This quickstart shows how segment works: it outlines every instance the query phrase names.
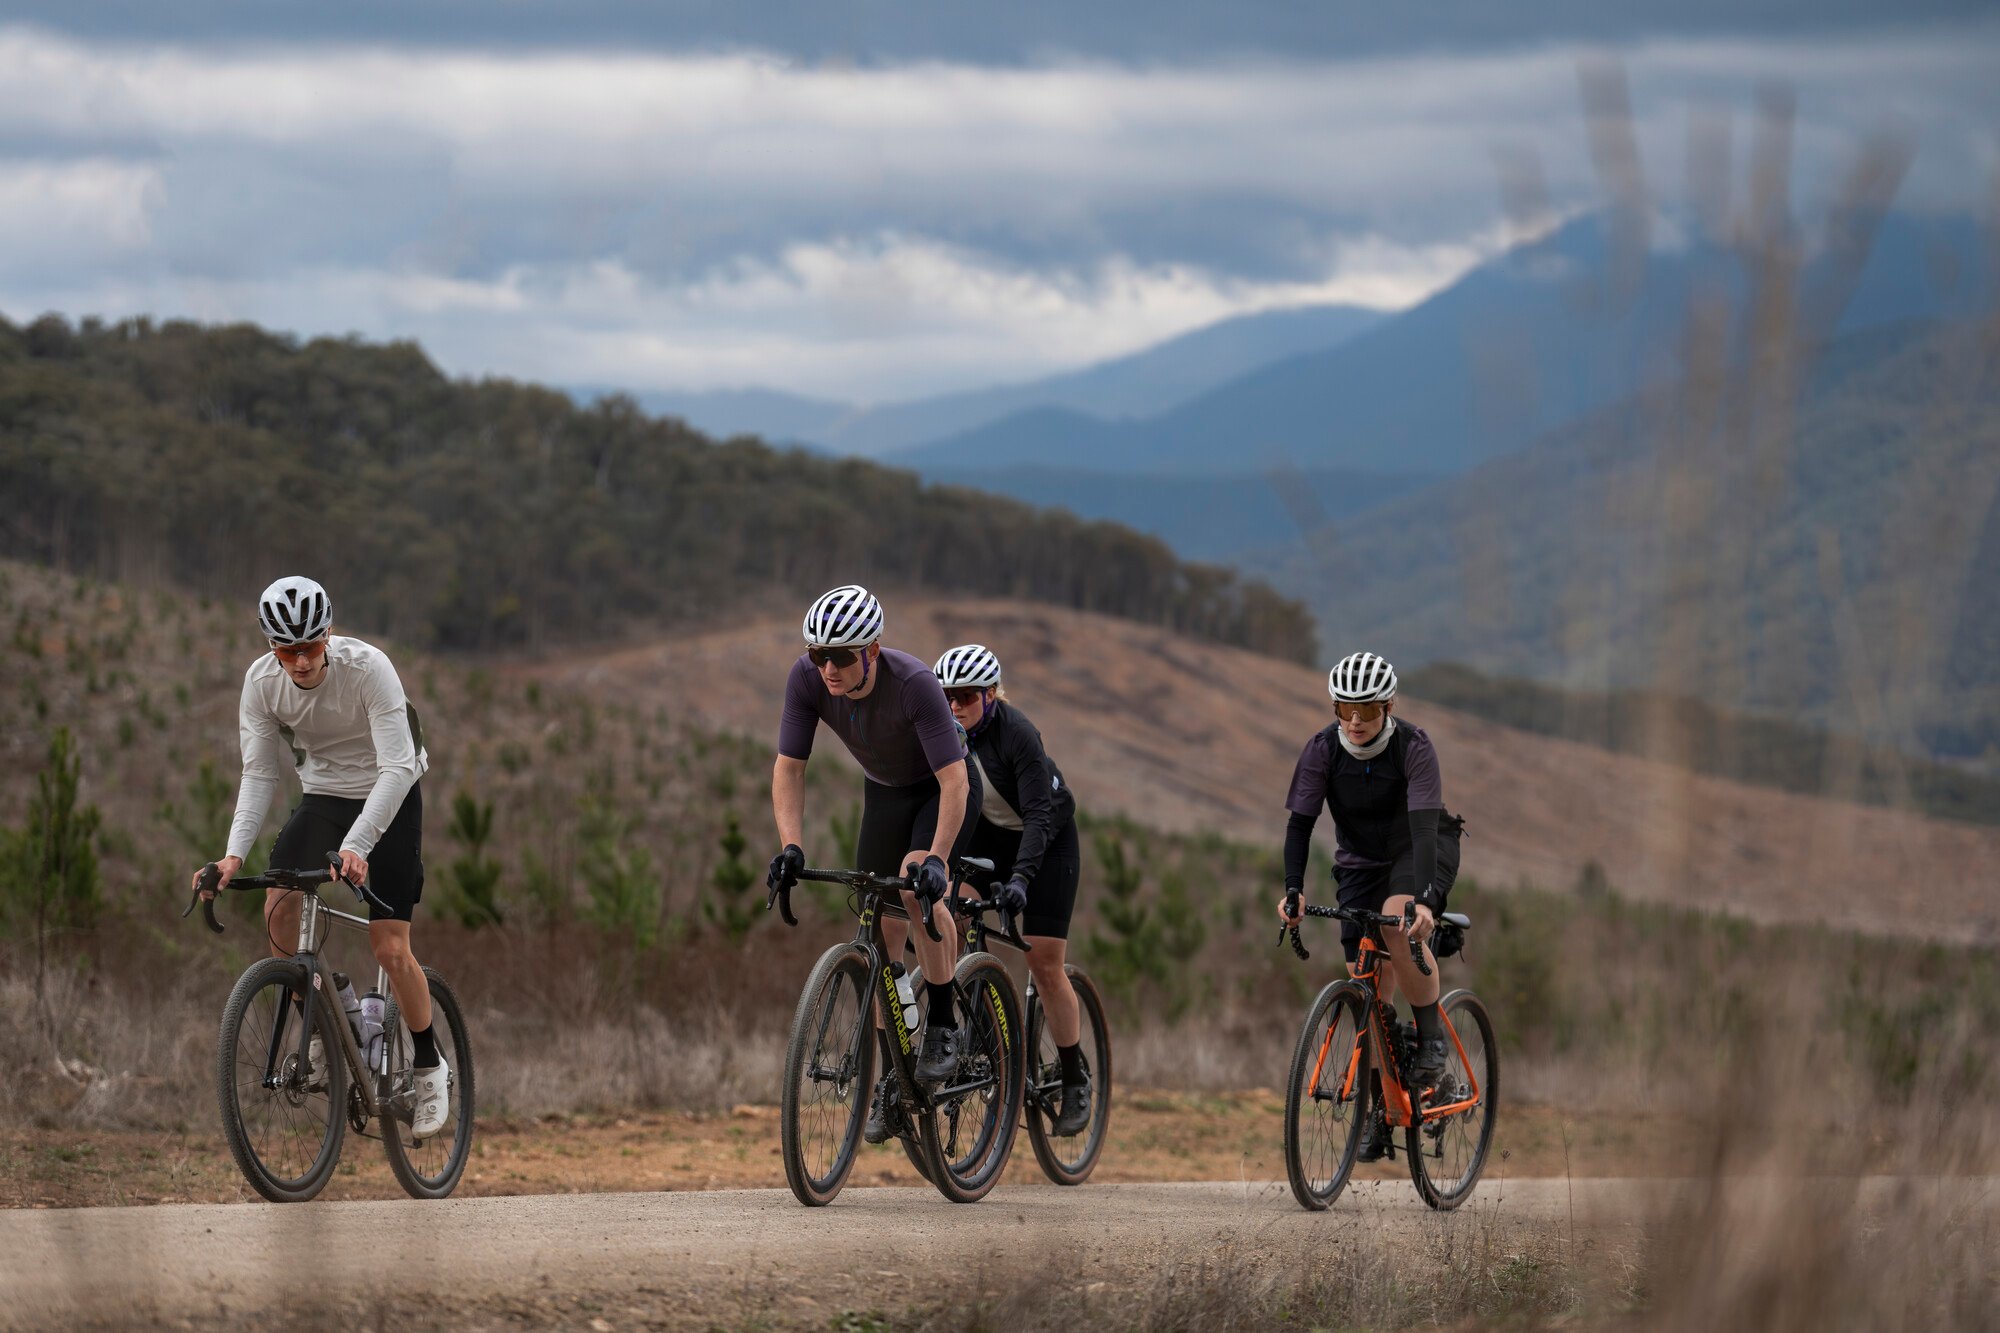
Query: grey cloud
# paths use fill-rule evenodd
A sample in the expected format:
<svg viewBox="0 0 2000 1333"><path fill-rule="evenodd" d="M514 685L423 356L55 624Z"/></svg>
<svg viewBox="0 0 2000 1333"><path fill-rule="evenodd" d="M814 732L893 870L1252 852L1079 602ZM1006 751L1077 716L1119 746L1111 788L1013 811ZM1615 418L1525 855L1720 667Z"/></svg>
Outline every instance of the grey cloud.
<svg viewBox="0 0 2000 1333"><path fill-rule="evenodd" d="M1576 105L1574 50L1311 63L1295 59L1150 67L1068 63L1015 71L936 63L850 71L732 58L301 45L217 49L90 44L14 28L0 31L0 195L16 213L0 253L0 299L15 316L45 307L255 317L289 327L422 337L452 367L606 383L612 362L639 387L757 382L866 397L1056 368L1235 311L1289 299L1409 300L1499 243L1494 152L1535 153L1555 207L1569 211L1597 197ZM1996 29L1972 28L1949 35L1780 43L1657 41L1627 49L1640 153L1657 202L1676 203L1691 108L1730 110L1742 163L1751 95L1761 79L1786 78L1799 89L1799 199L1817 200L1885 115L1922 128L1923 142L1904 200L1937 209L1983 207L1994 166Z"/></svg>
<svg viewBox="0 0 2000 1333"><path fill-rule="evenodd" d="M1330 59L1397 53L1486 50L1556 42L1621 44L1659 35L1790 37L1982 19L1992 12L1983 0L1899 0L1891 15L1879 0L1548 0L1434 0L1418 5L1371 0L1120 0L1083 4L1070 0L927 0L922 5L876 0L556 0L497 4L490 0L355 0L342 4L273 4L265 0L94 0L14 0L12 16L92 38L221 43L322 39L498 49L550 46L724 51L755 47L809 60L899 61L917 59L1030 64L1066 54L1138 62L1188 62L1235 54Z"/></svg>

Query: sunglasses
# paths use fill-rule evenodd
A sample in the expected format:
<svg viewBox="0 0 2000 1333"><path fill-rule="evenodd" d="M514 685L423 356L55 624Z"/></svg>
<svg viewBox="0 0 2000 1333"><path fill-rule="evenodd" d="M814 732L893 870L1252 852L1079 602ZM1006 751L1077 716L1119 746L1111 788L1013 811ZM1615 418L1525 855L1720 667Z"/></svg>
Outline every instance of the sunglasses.
<svg viewBox="0 0 2000 1333"><path fill-rule="evenodd" d="M318 656L326 648L326 640L320 639L303 645L287 646L273 645L271 651L282 663L294 664L309 661Z"/></svg>
<svg viewBox="0 0 2000 1333"><path fill-rule="evenodd" d="M858 656L857 650L849 648L824 648L815 646L808 649L808 656L814 667L823 667L830 663L836 668L844 669L854 664Z"/></svg>
<svg viewBox="0 0 2000 1333"><path fill-rule="evenodd" d="M985 690L981 688L973 687L955 687L943 691L949 703L955 706L969 706L982 700Z"/></svg>
<svg viewBox="0 0 2000 1333"><path fill-rule="evenodd" d="M1337 703L1335 705L1336 718L1342 721L1357 720L1373 722L1383 715L1385 706L1381 703Z"/></svg>

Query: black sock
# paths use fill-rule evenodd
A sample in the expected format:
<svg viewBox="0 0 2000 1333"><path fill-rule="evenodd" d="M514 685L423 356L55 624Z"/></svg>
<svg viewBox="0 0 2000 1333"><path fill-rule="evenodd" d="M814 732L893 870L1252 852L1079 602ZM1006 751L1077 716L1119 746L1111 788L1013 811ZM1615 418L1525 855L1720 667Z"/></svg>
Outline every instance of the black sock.
<svg viewBox="0 0 2000 1333"><path fill-rule="evenodd" d="M1081 1043L1057 1047L1061 1068L1061 1080L1065 1086L1081 1084L1086 1080Z"/></svg>
<svg viewBox="0 0 2000 1333"><path fill-rule="evenodd" d="M953 1024L954 1006L954 989L950 983L926 982L929 999L927 1023L931 1025L942 1024L949 1027Z"/></svg>
<svg viewBox="0 0 2000 1333"><path fill-rule="evenodd" d="M1428 1005L1413 1006L1419 1039L1426 1040L1442 1039L1444 1035L1438 1004L1433 1003Z"/></svg>
<svg viewBox="0 0 2000 1333"><path fill-rule="evenodd" d="M413 1061L411 1066L418 1071L436 1068L440 1061L435 1042L433 1027L429 1026L420 1031L412 1030Z"/></svg>

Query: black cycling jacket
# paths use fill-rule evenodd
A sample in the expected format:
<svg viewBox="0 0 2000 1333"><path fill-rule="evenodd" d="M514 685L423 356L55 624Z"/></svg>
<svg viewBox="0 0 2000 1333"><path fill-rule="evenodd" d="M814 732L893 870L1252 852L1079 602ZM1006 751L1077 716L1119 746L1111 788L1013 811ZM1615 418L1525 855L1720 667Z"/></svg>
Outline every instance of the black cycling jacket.
<svg viewBox="0 0 2000 1333"><path fill-rule="evenodd" d="M996 700L989 718L970 742L993 789L1023 820L1022 838L1012 871L1031 883L1055 835L1075 817L1075 801L1069 786L1046 753L1039 731L1025 715L1005 701Z"/></svg>

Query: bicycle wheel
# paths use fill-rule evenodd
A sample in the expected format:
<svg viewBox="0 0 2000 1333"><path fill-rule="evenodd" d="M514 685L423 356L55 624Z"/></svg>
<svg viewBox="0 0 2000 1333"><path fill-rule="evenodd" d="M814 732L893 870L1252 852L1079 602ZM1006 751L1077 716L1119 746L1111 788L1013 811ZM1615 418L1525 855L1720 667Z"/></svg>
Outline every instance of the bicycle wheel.
<svg viewBox="0 0 2000 1333"><path fill-rule="evenodd" d="M1093 1171L1107 1137L1112 1085L1111 1040L1101 998L1092 981L1073 965L1064 966L1077 997L1081 1016L1080 1037L1086 1069L1092 1076L1091 1120L1083 1133L1059 1139L1051 1131L1061 1107L1061 1067L1055 1042L1048 1034L1045 1009L1039 995L1030 1014L1029 1068L1025 1093L1025 1120L1036 1158L1048 1178L1058 1185L1071 1186L1083 1183Z"/></svg>
<svg viewBox="0 0 2000 1333"><path fill-rule="evenodd" d="M1287 1084L1284 1141L1285 1159L1292 1192L1302 1207L1312 1212L1327 1209L1345 1188L1353 1167L1366 1112L1370 1061L1366 1041L1366 989L1352 980L1339 980L1324 988L1308 1012L1294 1055Z"/></svg>
<svg viewBox="0 0 2000 1333"><path fill-rule="evenodd" d="M1499 1083L1497 1047L1489 1017L1482 1003L1470 991L1461 989L1443 997L1439 1009L1456 1041L1448 1040L1448 1065L1436 1088L1430 1094L1425 1105L1443 1107L1471 1100L1471 1107L1407 1128L1406 1143L1413 1180L1422 1199L1435 1210L1454 1210L1470 1196L1482 1172L1494 1129Z"/></svg>
<svg viewBox="0 0 2000 1333"><path fill-rule="evenodd" d="M385 1018L385 1030L397 1033L386 1084L389 1092L380 1124L389 1164L397 1180L413 1198L438 1199L450 1196L463 1174L472 1142L475 1107L473 1059L461 1008L453 990L438 971L425 967L433 1014L432 1029L437 1048L446 1061L449 1104L445 1126L425 1140L417 1140L410 1131L415 1095L410 1032L392 1000Z"/></svg>
<svg viewBox="0 0 2000 1333"><path fill-rule="evenodd" d="M1025 1047L1018 995L1004 966L991 953L967 954L954 971L962 1054L956 1075L931 1090L932 1110L920 1120L925 1149L938 1169L931 1173L932 1182L952 1202L973 1202L983 1197L997 1183L1010 1156L1021 1103Z"/></svg>
<svg viewBox="0 0 2000 1333"><path fill-rule="evenodd" d="M807 1206L823 1206L838 1194L854 1164L871 1093L875 1038L871 1028L873 989L866 950L850 943L829 948L810 973L793 1020L787 1053L782 1097L781 1144L788 1183L796 1197Z"/></svg>
<svg viewBox="0 0 2000 1333"><path fill-rule="evenodd" d="M217 1085L224 1135L237 1164L256 1193L273 1202L301 1202L314 1198L324 1187L337 1164L345 1130L346 1074L335 1018L336 1001L322 989L314 1006L314 1029L324 1051L321 1070L302 1069L298 1041L307 974L303 965L290 959L267 958L254 963L238 980L226 1003L218 1034Z"/></svg>

